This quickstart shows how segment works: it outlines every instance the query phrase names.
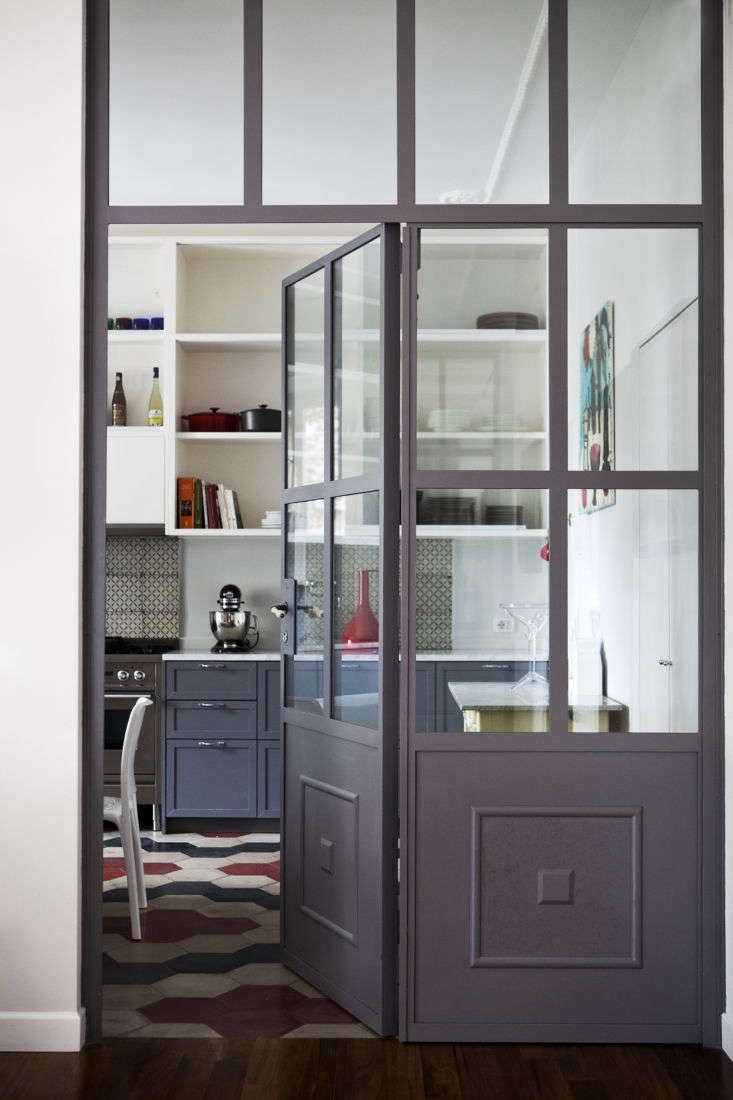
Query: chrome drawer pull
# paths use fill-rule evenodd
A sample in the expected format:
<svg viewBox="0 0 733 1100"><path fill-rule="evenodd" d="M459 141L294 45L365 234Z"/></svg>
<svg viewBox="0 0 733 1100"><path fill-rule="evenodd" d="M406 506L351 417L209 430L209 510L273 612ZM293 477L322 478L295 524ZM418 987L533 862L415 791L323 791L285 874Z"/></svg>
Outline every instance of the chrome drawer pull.
<svg viewBox="0 0 733 1100"><path fill-rule="evenodd" d="M198 702L198 707L202 709L225 709L225 704L221 702Z"/></svg>
<svg viewBox="0 0 733 1100"><path fill-rule="evenodd" d="M510 665L505 663L501 664L490 663L488 664L483 664L481 669L508 670L510 667Z"/></svg>
<svg viewBox="0 0 733 1100"><path fill-rule="evenodd" d="M227 747L227 742L223 740L219 740L211 741L207 740L197 741L197 746L201 748L222 748Z"/></svg>
<svg viewBox="0 0 733 1100"><path fill-rule="evenodd" d="M226 671L228 667L224 664L214 663L202 663L198 666L202 670L221 670Z"/></svg>

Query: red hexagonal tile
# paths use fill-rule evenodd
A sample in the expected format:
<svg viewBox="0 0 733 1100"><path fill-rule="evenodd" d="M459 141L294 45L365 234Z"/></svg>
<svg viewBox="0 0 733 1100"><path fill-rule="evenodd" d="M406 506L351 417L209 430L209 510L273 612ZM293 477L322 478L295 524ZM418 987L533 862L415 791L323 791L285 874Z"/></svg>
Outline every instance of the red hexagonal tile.
<svg viewBox="0 0 733 1100"><path fill-rule="evenodd" d="M212 918L194 910L147 910L141 912L141 923L142 937L144 941L161 943L182 941L196 934L239 934L259 926L255 922L246 918ZM119 933L131 940L129 917L109 917L104 918L104 932Z"/></svg>
<svg viewBox="0 0 733 1100"><path fill-rule="evenodd" d="M223 873L230 875L245 876L264 876L276 881L280 880L280 861L272 861L274 862L260 864L252 863L236 863L223 865L220 869Z"/></svg>
<svg viewBox="0 0 733 1100"><path fill-rule="evenodd" d="M253 1010L271 1011L281 1009L290 1009L301 1004L306 998L299 992L286 985L267 985L263 986L245 985L219 995L216 999L227 1013L245 1012Z"/></svg>
<svg viewBox="0 0 733 1100"><path fill-rule="evenodd" d="M108 881L126 875L124 859L120 857L108 857L103 860L103 877L104 881ZM144 862L144 872L148 875L164 875L180 869L180 865L174 863L156 862Z"/></svg>
<svg viewBox="0 0 733 1100"><path fill-rule="evenodd" d="M215 997L209 998L178 998L164 998L151 1004L141 1007L139 1011L151 1021L158 1023L203 1023L217 1030L220 1018L225 1014L219 1003L219 998Z"/></svg>
<svg viewBox="0 0 733 1100"><path fill-rule="evenodd" d="M215 1028L222 1037L243 1039L266 1037L277 1037L295 1029L299 1024L297 1020L285 1012L253 1012L226 1014L219 1018Z"/></svg>

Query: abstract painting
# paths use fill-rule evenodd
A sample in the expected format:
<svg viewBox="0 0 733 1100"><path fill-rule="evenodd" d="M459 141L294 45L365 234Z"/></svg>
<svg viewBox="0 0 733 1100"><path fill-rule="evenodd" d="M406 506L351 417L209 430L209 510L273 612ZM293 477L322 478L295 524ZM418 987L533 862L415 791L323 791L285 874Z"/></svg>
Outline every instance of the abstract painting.
<svg viewBox="0 0 733 1100"><path fill-rule="evenodd" d="M580 373L580 469L590 471L610 471L615 469L615 380L614 357L614 303L609 301L600 310L584 330L582 339ZM616 504L616 494L614 489L581 489L579 506L581 513L590 513Z"/></svg>

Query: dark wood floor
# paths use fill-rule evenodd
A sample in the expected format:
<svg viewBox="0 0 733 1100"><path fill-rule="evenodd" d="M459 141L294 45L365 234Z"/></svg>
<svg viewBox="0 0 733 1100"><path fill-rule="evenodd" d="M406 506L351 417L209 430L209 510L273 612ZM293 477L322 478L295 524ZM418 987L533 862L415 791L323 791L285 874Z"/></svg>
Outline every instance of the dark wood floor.
<svg viewBox="0 0 733 1100"><path fill-rule="evenodd" d="M394 1040L309 1040L287 1039L238 1040L122 1039L88 1047L82 1054L0 1054L0 1097L4 1100L139 1100L324 1100L520 1100L688 1100L719 1100L733 1097L733 1065L721 1051L679 1046L560 1046L402 1045Z"/></svg>

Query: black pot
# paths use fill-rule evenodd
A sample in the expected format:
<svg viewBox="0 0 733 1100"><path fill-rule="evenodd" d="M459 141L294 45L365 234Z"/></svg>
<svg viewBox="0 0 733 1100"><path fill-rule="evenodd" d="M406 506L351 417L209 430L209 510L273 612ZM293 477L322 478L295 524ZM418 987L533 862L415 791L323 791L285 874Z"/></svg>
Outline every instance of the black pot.
<svg viewBox="0 0 733 1100"><path fill-rule="evenodd" d="M260 404L257 408L241 411L239 415L241 431L260 432L281 432L281 411L269 408L266 404Z"/></svg>

